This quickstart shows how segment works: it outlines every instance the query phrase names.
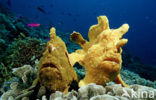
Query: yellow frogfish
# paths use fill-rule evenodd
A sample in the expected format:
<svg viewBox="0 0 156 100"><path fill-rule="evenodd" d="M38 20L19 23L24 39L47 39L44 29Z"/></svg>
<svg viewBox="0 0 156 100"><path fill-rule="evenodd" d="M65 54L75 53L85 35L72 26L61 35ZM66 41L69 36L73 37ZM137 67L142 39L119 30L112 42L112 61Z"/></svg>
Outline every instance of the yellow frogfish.
<svg viewBox="0 0 156 100"><path fill-rule="evenodd" d="M51 91L61 91L67 93L69 88L72 81L78 81L76 73L70 62L68 55L68 52L65 44L61 38L57 36L56 37L56 32L55 28L51 28L50 33L50 40L47 44L47 45L46 49L41 58L38 67L38 76L36 80L36 82L39 82L40 84L40 85L44 86Z"/></svg>
<svg viewBox="0 0 156 100"><path fill-rule="evenodd" d="M95 83L101 85L105 85L107 82L114 81L117 83L121 83L124 86L128 87L128 85L124 83L120 76L120 71L122 62L121 55L122 51L121 47L125 45L126 44L128 40L126 39L122 39L122 36L128 31L129 27L129 25L128 24L124 24L120 27L117 29L110 29L108 20L106 16L100 16L96 19L98 19L98 24L90 27L88 35L89 39L89 41L85 40L81 35L81 34L77 32L73 32L70 37L71 37L71 40L78 44L83 48L78 50L77 50L69 55L70 60L72 65L73 65L77 62L83 66L84 66L85 70L86 70L86 74L84 78L84 79L79 82L79 87L84 86L90 83Z"/></svg>

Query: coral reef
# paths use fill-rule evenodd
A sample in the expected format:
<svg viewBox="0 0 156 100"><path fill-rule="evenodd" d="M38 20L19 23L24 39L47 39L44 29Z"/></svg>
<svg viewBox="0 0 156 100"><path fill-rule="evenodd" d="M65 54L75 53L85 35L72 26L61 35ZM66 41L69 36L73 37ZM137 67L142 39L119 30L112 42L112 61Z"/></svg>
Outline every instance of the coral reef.
<svg viewBox="0 0 156 100"><path fill-rule="evenodd" d="M1 56L0 63L1 61L0 66L0 76L3 76L0 79L0 83L3 83L5 81L12 79L12 68L17 68L22 66L26 64L29 65L33 66L35 65L35 61L36 59L40 59L40 58L42 54L45 49L46 45L45 43L37 39L28 37L24 39L22 39L20 38L16 40L11 44L9 46L6 50ZM1 87L2 84L0 84Z"/></svg>
<svg viewBox="0 0 156 100"><path fill-rule="evenodd" d="M155 100L156 96L156 89L153 89L153 88L140 85L134 84L135 85L130 85L130 88L122 87L121 84L108 84L104 87L100 85L97 85L93 83L90 83L89 85L83 86L76 91L72 90L73 91L68 92L68 94L64 94L63 92L57 91L55 93L51 93L48 98L45 94L42 95L40 99L32 99L35 100ZM8 100L8 98L12 98L12 100L16 100L18 99L23 100L24 98L28 98L25 100L30 100L29 96L33 93L33 90L28 91L22 94L18 94L11 92L13 90L11 90L2 95L2 100ZM15 87L14 90L16 89L16 83L15 86L13 85ZM13 97L16 95L18 97ZM10 94L7 94L8 93Z"/></svg>
<svg viewBox="0 0 156 100"><path fill-rule="evenodd" d="M62 40L62 39L57 36L56 37L56 32L55 28L51 28L50 31L50 40L47 44L47 47L41 58L38 67L38 78L35 80L37 81L42 85L46 87L48 89L53 92L54 91L61 91L68 92L68 88L69 88L72 81L77 81L77 77L76 73L74 69L71 65L68 55L68 51L67 51L65 43Z"/></svg>
<svg viewBox="0 0 156 100"><path fill-rule="evenodd" d="M6 44L5 40L2 39L0 39L0 46L1 48L0 48L0 54L2 54L6 47L7 47ZM1 56L1 55L0 56Z"/></svg>
<svg viewBox="0 0 156 100"><path fill-rule="evenodd" d="M74 68L77 74L79 80L81 80L85 77L86 73L84 69L85 68L79 69L75 67Z"/></svg>
<svg viewBox="0 0 156 100"><path fill-rule="evenodd" d="M28 23L32 22L24 17L11 14L6 14L0 13L0 38L7 40L7 42L12 42L14 38L16 38L21 35L22 32L25 36L31 36L35 38L39 38L43 39L49 37L47 36L49 35L44 33L48 33L48 29L44 28L44 29L41 27L39 27L34 30L34 28L29 27L28 28L26 23Z"/></svg>
<svg viewBox="0 0 156 100"><path fill-rule="evenodd" d="M0 13L0 54L0 88L4 81L7 81L12 79L12 68L17 68L22 66L26 64L31 65L33 66L36 59L40 59L41 56L46 47L45 38L49 37L48 36L48 30L45 28L39 27L34 29L34 28L27 27L26 24L27 23L32 22L26 18L22 16L13 15L12 13L8 12L2 12L4 13ZM1 5L0 9L3 8ZM36 39L36 38L40 38L41 39ZM45 41L42 41L43 40Z"/></svg>
<svg viewBox="0 0 156 100"><path fill-rule="evenodd" d="M24 65L24 66L17 68L13 68L13 72L12 73L16 76L21 78L24 84L26 84L27 80L29 79L26 77L32 73L36 73L36 70L32 70L34 69L29 65Z"/></svg>
<svg viewBox="0 0 156 100"><path fill-rule="evenodd" d="M156 82L153 82L149 80L143 79L145 78L139 77L141 76L137 74L128 70L124 69L123 68L120 72L120 74L125 83L129 84L130 85L136 84L146 86L151 87L156 89Z"/></svg>
<svg viewBox="0 0 156 100"><path fill-rule="evenodd" d="M1 98L3 100L9 100L9 97L12 100L18 100L23 97L26 96L28 96L33 93L34 90L29 90L29 88L33 82L37 75L36 73L37 73L37 63L38 63L36 60L36 66L34 67L33 67L29 65L25 65L21 67L17 68L14 68L13 70L13 74L17 77L13 77L17 79L10 81L12 82L7 82L7 83L5 82L2 87L3 87L3 89L6 87L10 87L7 89L5 90L7 91L3 90L4 91L0 90L4 93L3 94Z"/></svg>
<svg viewBox="0 0 156 100"><path fill-rule="evenodd" d="M152 65L148 65L143 63L139 58L129 53L130 52L126 49L128 48L123 48L122 58L123 62L122 65L127 69L138 74L143 78L144 78L148 80L154 81L156 80L156 76L155 72L156 70L156 66Z"/></svg>
<svg viewBox="0 0 156 100"><path fill-rule="evenodd" d="M128 70L127 69L123 67L120 72L120 74L124 82L129 85L137 84L140 85L151 87L156 89L156 80L155 82L149 81L151 80L146 80L146 79L141 77L140 75ZM82 80L85 76L86 73L84 68L80 65L76 63L74 66L75 71L76 70L78 78L80 79L78 80Z"/></svg>
<svg viewBox="0 0 156 100"><path fill-rule="evenodd" d="M1 22L0 27L0 45L3 45L1 46L0 47L0 56L3 55L8 47L14 40L20 37L23 38L27 37L40 38L42 40L46 40L44 39L48 38L48 29L46 28L39 27L35 29L33 28L28 27L27 28L26 23L32 22L31 21L26 19L25 17L14 15L10 13L0 13L0 24Z"/></svg>
<svg viewBox="0 0 156 100"><path fill-rule="evenodd" d="M40 58L42 54L45 49L46 45L44 42L39 40L35 38L25 37L27 38L23 39L19 38L12 43L7 49L7 51L4 55L4 60L1 61L6 65L8 65L12 63L12 67L11 65L12 68L16 68L26 64L34 65L34 63L36 59L40 59Z"/></svg>
<svg viewBox="0 0 156 100"><path fill-rule="evenodd" d="M103 98L108 97L112 98L116 98L113 94L112 96L112 91L113 93L114 94L116 92L120 92L118 91L114 91L110 90L109 88L109 91L106 95L106 89L99 85L91 84L85 87L83 87L79 88L78 92L73 90L66 95L65 95L61 92L55 92L55 93L48 96L47 95L47 91L45 87L43 86L37 87L39 88L36 92L35 89L31 88L30 90L29 86L30 87L32 83L35 78L34 76L36 76L34 72L38 71L37 70L38 61L36 61L36 67L31 67L31 69L29 65L26 65L17 69L19 69L25 70L25 66L26 67L33 70L29 71L34 73L29 73L25 76L29 77L29 81L28 81L25 83L30 85L26 86L25 85L23 82L21 77L17 77L20 75L16 75L16 76L18 80L12 82L11 81L9 86L15 86L17 85L15 92L12 91L12 88L6 89L9 90L3 93L3 98L17 98L15 97L22 98L31 98L31 96L32 94L34 98L33 99L36 98L40 99L44 98L44 99L46 98L50 100L54 100L60 98L58 99L67 100L79 100L83 98ZM135 86L134 84L141 84L136 86L141 86L140 88L146 88L142 86L140 85L142 85L154 88L156 88L156 83L152 82L148 80L146 80L142 78L138 75L134 73L124 69L122 69L120 73L124 81L131 86ZM106 84L106 87L111 86L108 88L113 87L120 87L120 89L121 91L121 85L115 85L115 83L114 82L110 82ZM85 73L84 69L79 70L79 72L83 72L78 74L80 74ZM117 98L122 98L126 98L125 97L121 97L117 96ZM34 95L34 93L35 91L37 95ZM100 97L98 96L103 95L105 96ZM19 94L19 91L23 91L21 92ZM2 100L6 100L8 99L4 99ZM22 80L20 81L19 78ZM125 99L128 100L130 99ZM77 68L76 70L78 70ZM21 72L23 72L22 70ZM21 76L23 76L22 74ZM83 76L85 76L84 74ZM6 86L6 83L5 84Z"/></svg>
<svg viewBox="0 0 156 100"><path fill-rule="evenodd" d="M78 62L83 66L84 66L86 71L86 75L84 79L80 81L79 85L80 87L86 85L90 83L94 83L102 85L110 81L117 81L115 82L120 83L124 86L127 86L122 80L119 73L121 68L121 62L122 64L121 55L122 51L121 47L125 45L127 43L127 39L122 39L122 36L127 32L129 28L128 24L125 24L120 27L121 28L115 29L110 29L109 26L108 20L106 16L99 16L98 19L98 24L90 27L88 36L89 38L89 42L85 40L84 39L81 35L81 34L77 32L73 32L71 35L71 40L78 44L83 48L70 54L71 65L72 64L73 65L77 62Z"/></svg>
<svg viewBox="0 0 156 100"><path fill-rule="evenodd" d="M57 99L66 100L154 100L156 97L156 89L152 89L152 88L139 85L131 85L131 88L126 88L121 86L121 84L114 84L105 86L105 87L98 85L91 83L93 84L88 84L87 86L83 86L77 91L79 92L73 91L70 92L66 95L62 94L61 92L57 92L51 95L49 100L59 100ZM124 95L125 91L128 95ZM145 91L144 92L142 95L141 91ZM131 93L134 91L135 95ZM154 94L150 93L153 92Z"/></svg>

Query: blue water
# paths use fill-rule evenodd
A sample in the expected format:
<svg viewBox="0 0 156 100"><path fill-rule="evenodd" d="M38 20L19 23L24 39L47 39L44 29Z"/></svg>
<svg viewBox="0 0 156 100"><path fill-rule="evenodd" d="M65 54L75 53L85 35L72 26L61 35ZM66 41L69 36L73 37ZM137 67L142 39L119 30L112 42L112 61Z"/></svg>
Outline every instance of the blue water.
<svg viewBox="0 0 156 100"><path fill-rule="evenodd" d="M0 0L4 5L8 6L9 9L18 16L24 16L30 18L34 22L39 23L44 26L48 26L49 24L53 26L57 29L63 30L70 33L74 30L75 30L83 34L84 36L87 35L89 27L92 25L97 23L97 21L96 17L100 15L106 15L108 18L110 23L110 27L113 28L117 28L122 25L122 24L127 23L131 26L128 32L125 36L129 40L127 45L126 46L130 52L130 53L139 57L140 57L143 62L149 64L156 64L156 9L156 0ZM43 9L46 13L44 13L40 11L36 8L37 6Z"/></svg>

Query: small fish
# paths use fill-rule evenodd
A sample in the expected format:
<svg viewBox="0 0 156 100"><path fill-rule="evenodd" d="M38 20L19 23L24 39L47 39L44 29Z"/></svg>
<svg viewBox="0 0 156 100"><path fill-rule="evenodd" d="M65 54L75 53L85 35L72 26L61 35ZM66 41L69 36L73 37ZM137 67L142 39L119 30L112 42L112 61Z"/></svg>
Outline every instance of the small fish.
<svg viewBox="0 0 156 100"><path fill-rule="evenodd" d="M38 6L36 8L41 12L45 14L47 13L44 9Z"/></svg>
<svg viewBox="0 0 156 100"><path fill-rule="evenodd" d="M29 27L37 27L41 25L37 23L36 23L31 23L26 25Z"/></svg>

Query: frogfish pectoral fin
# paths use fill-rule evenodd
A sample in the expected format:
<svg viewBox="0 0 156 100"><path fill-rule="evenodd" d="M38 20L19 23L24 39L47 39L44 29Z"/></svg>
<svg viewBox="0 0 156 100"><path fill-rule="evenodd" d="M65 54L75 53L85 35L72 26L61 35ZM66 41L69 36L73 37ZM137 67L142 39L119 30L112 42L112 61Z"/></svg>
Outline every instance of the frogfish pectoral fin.
<svg viewBox="0 0 156 100"><path fill-rule="evenodd" d="M125 83L122 79L120 75L119 73L115 81L117 84L121 84L123 87L127 87L130 88L130 86Z"/></svg>
<svg viewBox="0 0 156 100"><path fill-rule="evenodd" d="M86 42L86 41L82 36L80 33L74 31L70 36L70 39L74 42L78 44L83 48L83 46Z"/></svg>

